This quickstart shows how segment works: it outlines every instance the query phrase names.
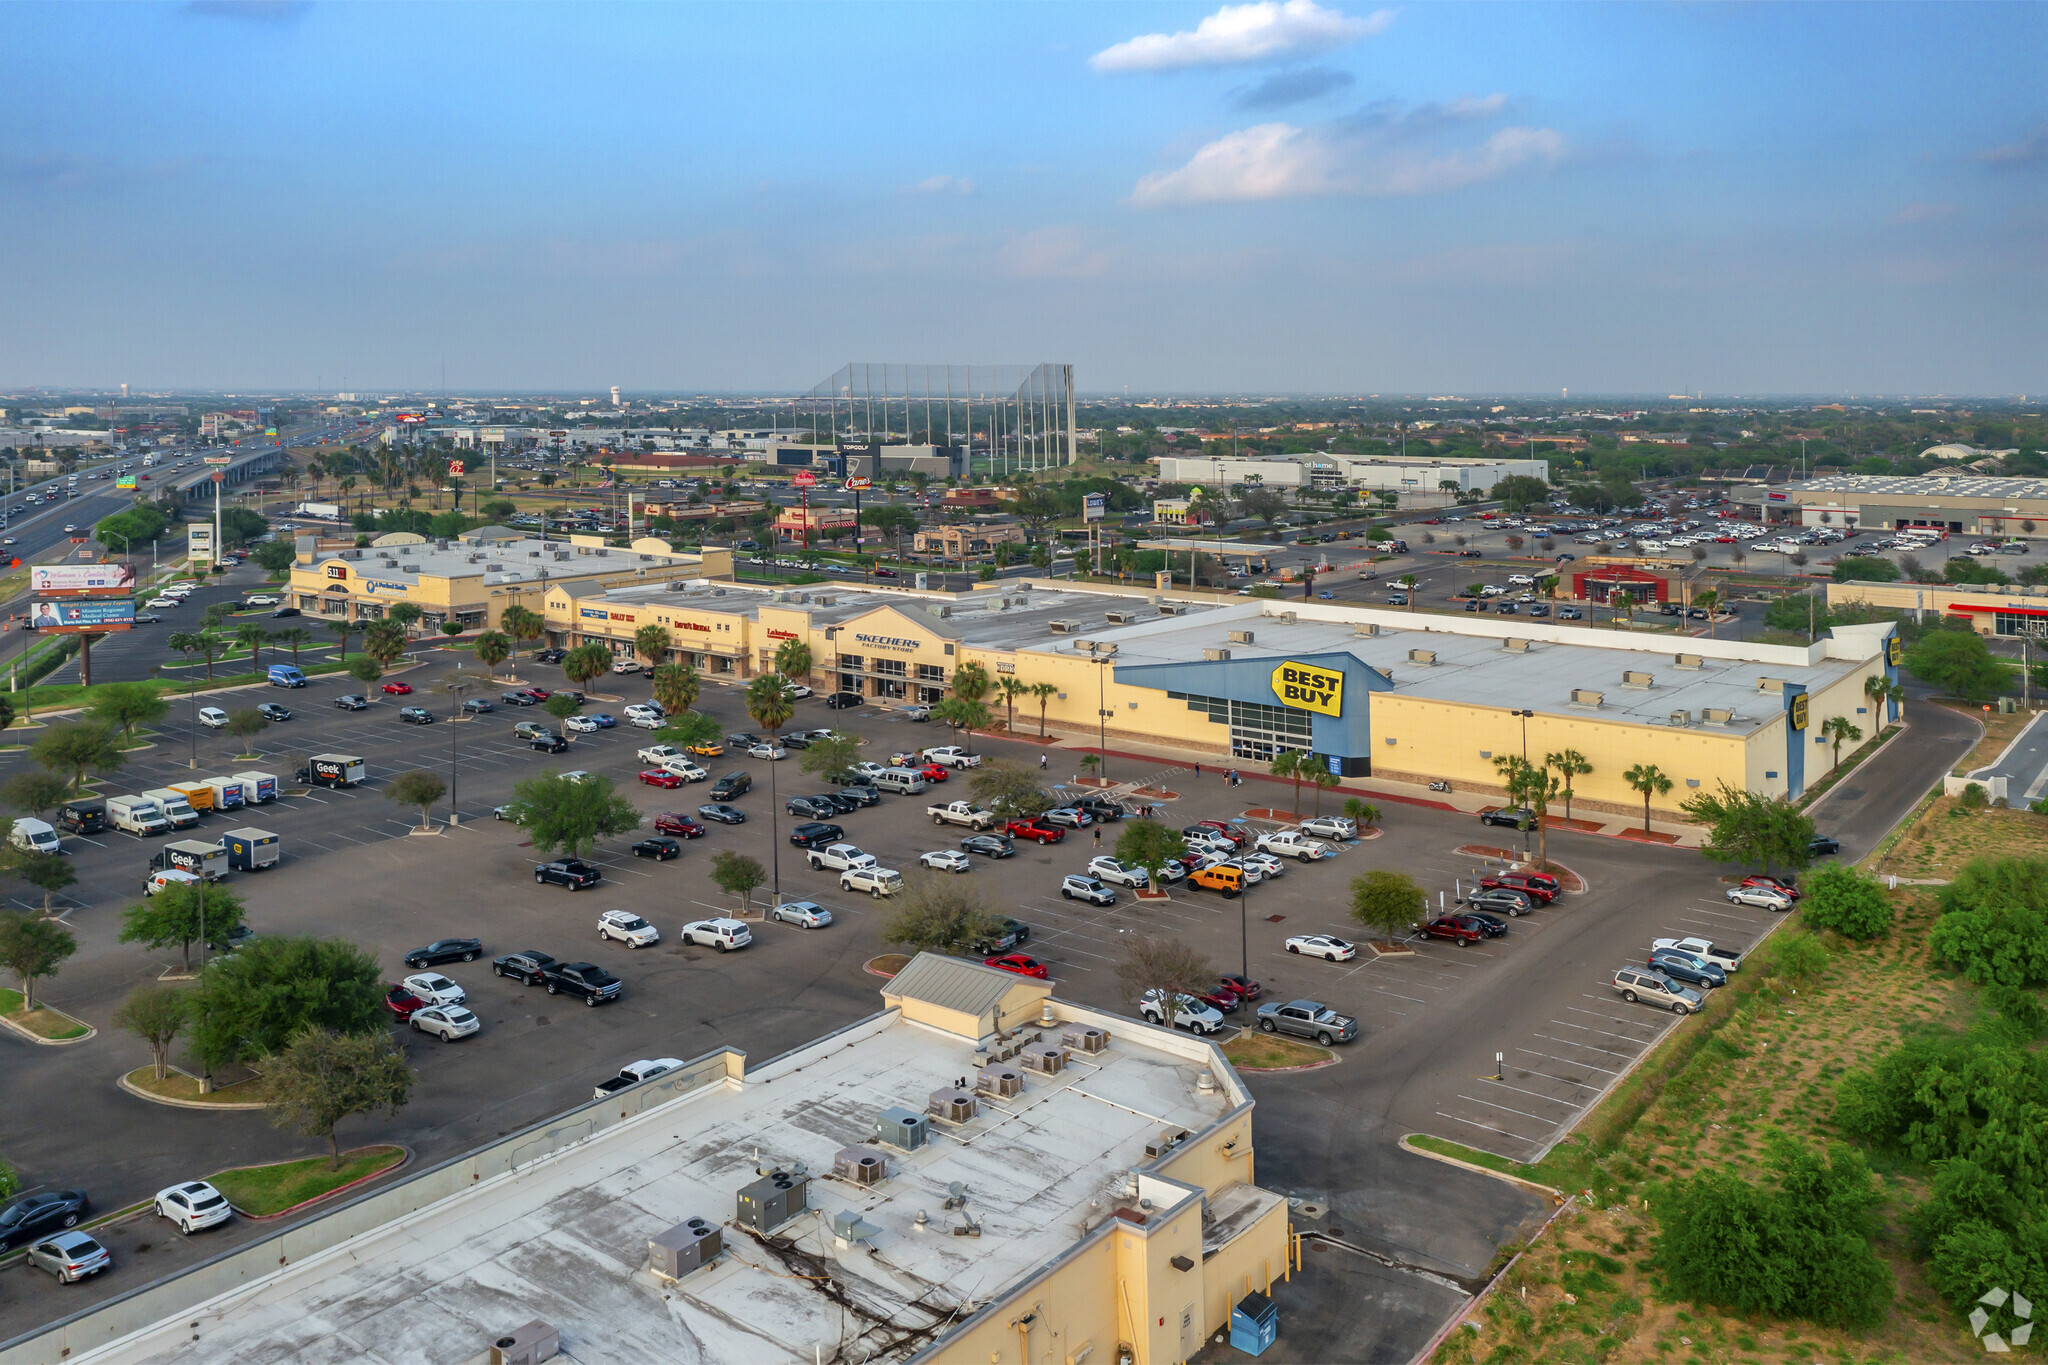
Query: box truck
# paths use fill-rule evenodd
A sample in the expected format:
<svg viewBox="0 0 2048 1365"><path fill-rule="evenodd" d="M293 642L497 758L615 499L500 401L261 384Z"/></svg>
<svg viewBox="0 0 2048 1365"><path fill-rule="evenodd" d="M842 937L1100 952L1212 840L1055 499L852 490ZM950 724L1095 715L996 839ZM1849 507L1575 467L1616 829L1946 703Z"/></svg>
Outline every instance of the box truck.
<svg viewBox="0 0 2048 1365"><path fill-rule="evenodd" d="M362 757L337 754L323 754L311 757L306 767L298 770L297 779L302 784L334 788L358 785L366 779L366 769Z"/></svg>
<svg viewBox="0 0 2048 1365"><path fill-rule="evenodd" d="M200 782L171 783L168 789L180 795L194 812L202 814L209 812L214 808L212 788Z"/></svg>
<svg viewBox="0 0 2048 1365"><path fill-rule="evenodd" d="M203 784L212 794L212 806L215 811L223 811L238 808L244 804L244 785L237 779L226 777L211 777L203 780Z"/></svg>
<svg viewBox="0 0 2048 1365"><path fill-rule="evenodd" d="M255 805L269 803L277 799L279 791L278 778L274 775L253 770L235 773L230 775L243 783L244 805Z"/></svg>
<svg viewBox="0 0 2048 1365"><path fill-rule="evenodd" d="M181 830L195 827L199 821L199 816L182 794L169 788L147 790L143 795L156 802L159 810L173 829Z"/></svg>
<svg viewBox="0 0 2048 1365"><path fill-rule="evenodd" d="M173 869L188 872L209 880L218 880L229 873L228 851L217 844L209 844L191 840L179 840L167 844L151 859L150 870L156 871Z"/></svg>
<svg viewBox="0 0 2048 1365"><path fill-rule="evenodd" d="M137 835L147 836L166 833L171 827L155 801L145 796L120 796L108 799L107 810L109 819L114 828Z"/></svg>
<svg viewBox="0 0 2048 1365"><path fill-rule="evenodd" d="M255 871L275 865L280 859L281 853L278 834L250 827L227 831L221 838L220 845L227 853L228 866L234 870Z"/></svg>
<svg viewBox="0 0 2048 1365"><path fill-rule="evenodd" d="M339 505L313 502L302 502L294 509L294 515L304 518L312 518L333 521L342 521L343 510Z"/></svg>

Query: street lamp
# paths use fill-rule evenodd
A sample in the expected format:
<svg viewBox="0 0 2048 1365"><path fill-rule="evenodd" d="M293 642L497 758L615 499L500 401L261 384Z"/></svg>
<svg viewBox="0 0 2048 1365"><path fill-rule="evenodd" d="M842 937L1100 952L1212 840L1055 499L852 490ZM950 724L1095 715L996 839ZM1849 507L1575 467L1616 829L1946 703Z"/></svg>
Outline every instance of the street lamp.
<svg viewBox="0 0 2048 1365"><path fill-rule="evenodd" d="M1528 760L1527 731L1527 720L1534 715L1533 709L1511 710L1510 715L1521 720L1522 740L1522 757L1526 766Z"/></svg>
<svg viewBox="0 0 2048 1365"><path fill-rule="evenodd" d="M1090 642L1091 659L1098 667L1098 753L1100 760L1097 771L1099 776L1107 781L1106 721L1112 713L1106 706L1106 668L1112 656L1100 652L1097 643Z"/></svg>
<svg viewBox="0 0 2048 1365"><path fill-rule="evenodd" d="M455 704L451 712L450 780L449 785L451 811L449 821L451 827L459 825L459 777L457 735L454 725L461 716L461 699L477 685L468 679L460 676L442 683L442 690L452 698ZM459 674L463 664L458 660L457 666Z"/></svg>

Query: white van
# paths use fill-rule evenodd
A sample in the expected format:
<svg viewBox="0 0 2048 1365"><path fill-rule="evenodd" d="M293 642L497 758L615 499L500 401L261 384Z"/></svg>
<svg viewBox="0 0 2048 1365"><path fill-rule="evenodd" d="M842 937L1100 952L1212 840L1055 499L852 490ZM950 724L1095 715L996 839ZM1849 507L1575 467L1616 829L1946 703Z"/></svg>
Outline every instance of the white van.
<svg viewBox="0 0 2048 1365"><path fill-rule="evenodd" d="M223 728L228 725L229 719L226 712L216 707L204 707L199 710L199 718L201 723L210 728Z"/></svg>
<svg viewBox="0 0 2048 1365"><path fill-rule="evenodd" d="M922 775L912 770L903 768L890 768L870 777L871 782L879 789L900 794L915 794L923 792L929 784Z"/></svg>
<svg viewBox="0 0 2048 1365"><path fill-rule="evenodd" d="M53 826L43 820L25 817L14 821L9 841L15 848L38 853L62 853L61 843Z"/></svg>

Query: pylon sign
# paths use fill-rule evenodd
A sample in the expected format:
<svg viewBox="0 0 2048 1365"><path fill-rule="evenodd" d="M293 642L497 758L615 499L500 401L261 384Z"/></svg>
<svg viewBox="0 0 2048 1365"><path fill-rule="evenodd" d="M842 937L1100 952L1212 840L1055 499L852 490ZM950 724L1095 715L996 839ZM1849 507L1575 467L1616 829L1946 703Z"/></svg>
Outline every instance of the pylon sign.
<svg viewBox="0 0 2048 1365"><path fill-rule="evenodd" d="M459 477L463 475L465 470L465 461L458 459L448 461L448 474L452 477Z"/></svg>

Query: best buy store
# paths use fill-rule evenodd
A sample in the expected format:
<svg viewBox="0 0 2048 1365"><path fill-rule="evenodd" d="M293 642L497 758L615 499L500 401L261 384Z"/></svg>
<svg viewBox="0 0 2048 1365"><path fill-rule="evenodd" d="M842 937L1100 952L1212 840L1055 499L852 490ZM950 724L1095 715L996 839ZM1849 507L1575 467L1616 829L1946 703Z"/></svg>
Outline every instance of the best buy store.
<svg viewBox="0 0 2048 1365"><path fill-rule="evenodd" d="M1832 757L1823 726L1843 715L1868 738L1893 716L1873 713L1866 680L1896 677L1896 640L1890 624L1842 627L1811 646L1791 647L1303 603L1198 600L1037 584L960 598L895 590L780 592L705 584L680 593L634 588L578 599L567 586L549 590L546 616L556 642L602 639L624 653L646 623L669 629L672 656L737 681L767 670L784 640L809 645L814 689L856 692L881 705L938 699L962 663L978 663L998 686L987 699L996 717L1031 735L1039 724L1077 744L1136 747L1262 768L1282 749L1312 750L1339 776L1451 782L1460 789L1499 791L1498 756L1577 750L1594 769L1576 780L1575 806L1627 814L1643 805L1622 774L1637 764L1655 764L1674 784L1653 806L1673 811L1690 793L1723 782L1769 795L1798 795ZM1045 689L1005 698L1003 680Z"/></svg>

